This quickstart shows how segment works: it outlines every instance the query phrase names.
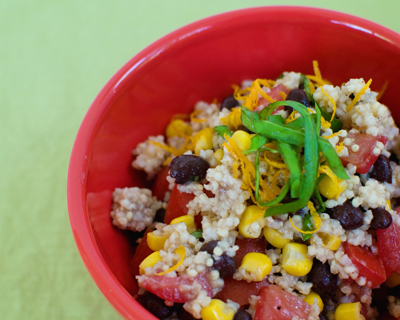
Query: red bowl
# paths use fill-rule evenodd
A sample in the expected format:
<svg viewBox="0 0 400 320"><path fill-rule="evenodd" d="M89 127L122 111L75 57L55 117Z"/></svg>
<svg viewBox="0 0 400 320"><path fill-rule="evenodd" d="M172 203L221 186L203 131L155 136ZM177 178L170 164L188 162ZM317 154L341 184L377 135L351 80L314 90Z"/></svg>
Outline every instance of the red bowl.
<svg viewBox="0 0 400 320"><path fill-rule="evenodd" d="M172 115L189 112L197 100L211 101L215 98L220 99L232 92L231 85L239 83L244 79L275 78L285 71L295 71L308 74L313 73L312 60L318 60L323 77L329 79L335 84L339 84L351 78L373 79L372 89L378 92L385 81L389 80L389 86L382 100L384 104L395 106L398 100L398 89L400 80L400 35L377 24L346 14L320 9L301 7L261 7L231 12L211 17L186 26L160 39L135 56L115 74L98 95L85 116L76 138L70 161L68 176L68 204L70 220L77 247L88 270L99 288L121 316L127 319L157 319L136 302L132 296L139 288L129 272L129 263L132 256L132 248L126 236L112 225L110 217L111 195L115 187L148 186L144 176L131 168L131 150L148 136L162 133ZM396 109L392 109L395 119L399 120L400 112Z"/></svg>

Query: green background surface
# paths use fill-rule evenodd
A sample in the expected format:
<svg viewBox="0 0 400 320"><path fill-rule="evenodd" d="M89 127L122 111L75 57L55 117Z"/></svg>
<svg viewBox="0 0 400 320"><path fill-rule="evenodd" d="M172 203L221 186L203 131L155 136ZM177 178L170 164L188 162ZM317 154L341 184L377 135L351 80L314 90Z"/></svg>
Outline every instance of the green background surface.
<svg viewBox="0 0 400 320"><path fill-rule="evenodd" d="M241 8L265 5L300 5L322 7L352 14L374 21L400 33L400 0L295 1L213 0L194 1L174 0L132 1L68 0L0 0L0 11L0 178L0 319L121 319L102 295L84 267L73 240L68 218L66 194L67 169L74 138L81 122L89 106L108 79L135 54L160 37L186 24L211 15Z"/></svg>

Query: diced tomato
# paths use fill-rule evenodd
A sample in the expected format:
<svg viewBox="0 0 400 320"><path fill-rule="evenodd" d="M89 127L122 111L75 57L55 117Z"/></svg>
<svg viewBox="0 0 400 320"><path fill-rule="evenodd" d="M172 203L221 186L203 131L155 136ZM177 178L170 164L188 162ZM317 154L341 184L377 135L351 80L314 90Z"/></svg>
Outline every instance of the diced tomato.
<svg viewBox="0 0 400 320"><path fill-rule="evenodd" d="M377 238L377 242L379 255L382 260L388 277L396 271L400 273L400 228L397 224L393 222L389 228L385 229L378 229L376 232ZM399 208L396 211L398 212Z"/></svg>
<svg viewBox="0 0 400 320"><path fill-rule="evenodd" d="M214 294L212 288L208 275L206 271L194 278L186 275L171 277L164 275L143 276L139 281L141 287L153 293L164 300L180 303L184 303L195 299L199 293L201 289L205 289L210 297ZM201 286L194 286L195 281L201 284Z"/></svg>
<svg viewBox="0 0 400 320"><path fill-rule="evenodd" d="M225 277L224 280L224 286L222 290L214 297L225 302L229 299L237 303L241 306L249 304L249 299L252 294L258 296L261 288L269 285L269 282L265 279L261 281L257 282L248 282L245 280L241 280L239 281L232 278L234 277Z"/></svg>
<svg viewBox="0 0 400 320"><path fill-rule="evenodd" d="M352 152L351 148L348 148L349 155L341 158L343 166L347 166L349 162L357 167L356 173L366 174L373 164L374 164L378 157L373 154L373 150L377 142L379 141L386 145L387 137L380 135L374 136L367 134L357 133L353 133L349 132L346 137L352 139L353 143L358 145L360 149L356 152Z"/></svg>
<svg viewBox="0 0 400 320"><path fill-rule="evenodd" d="M152 230L148 228L145 233L141 241L137 247L134 255L131 260L130 265L130 271L133 276L139 275L139 264L149 255L153 252L153 250L149 248L148 244L147 243L147 233L151 231Z"/></svg>
<svg viewBox="0 0 400 320"><path fill-rule="evenodd" d="M169 166L167 165L161 168L161 170L156 177L152 187L152 194L160 201L164 201L164 198L167 191L169 191L169 182L165 179L168 175L169 170Z"/></svg>
<svg viewBox="0 0 400 320"><path fill-rule="evenodd" d="M289 92L284 85L280 84L275 87L272 87L269 93L267 93L273 100L278 101L282 101L283 99L279 93L280 92L286 93L285 94L286 96ZM260 111L270 104L271 103L264 98L262 97L258 100L258 104L256 109L254 110L258 112Z"/></svg>
<svg viewBox="0 0 400 320"><path fill-rule="evenodd" d="M187 214L188 212L187 204L194 199L195 195L187 193L181 192L177 189L177 185L175 185L171 193L170 199L167 204L164 220L164 223L168 224L174 219Z"/></svg>
<svg viewBox="0 0 400 320"><path fill-rule="evenodd" d="M374 254L367 248L352 245L346 242L344 244L345 251L353 263L359 271L359 275L365 277L367 280L367 287L374 288L383 283L386 279L386 274L384 265L380 257ZM368 286L368 281L370 283Z"/></svg>
<svg viewBox="0 0 400 320"><path fill-rule="evenodd" d="M260 295L261 299L257 303L254 320L291 320L296 316L301 319L308 319L309 314L311 309L310 305L298 297L297 297L275 285L268 285L270 286L261 288Z"/></svg>
<svg viewBox="0 0 400 320"><path fill-rule="evenodd" d="M236 239L235 245L236 245L240 246L236 253L235 258L237 265L239 267L243 258L247 253L253 252L264 253L265 255L266 246L267 244L265 238L261 237L263 238L257 239L250 239L244 238L240 239Z"/></svg>

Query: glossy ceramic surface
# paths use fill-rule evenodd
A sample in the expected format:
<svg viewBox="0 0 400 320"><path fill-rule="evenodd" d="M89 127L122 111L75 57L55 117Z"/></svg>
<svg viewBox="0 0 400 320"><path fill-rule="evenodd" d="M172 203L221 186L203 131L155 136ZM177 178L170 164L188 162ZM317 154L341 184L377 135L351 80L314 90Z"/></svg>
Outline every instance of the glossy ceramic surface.
<svg viewBox="0 0 400 320"><path fill-rule="evenodd" d="M83 261L97 285L116 310L126 319L156 319L136 302L131 295L137 293L137 286L129 271L129 262L133 252L128 238L111 225L110 215L111 195L115 187L150 186L142 174L131 169L131 150L150 135L161 134L173 114L189 112L197 100L204 100L209 102L216 98L221 99L232 92L231 85L246 79L278 77L283 71L295 71L308 74L312 73L312 60L318 60L323 77L338 85L352 77L373 78L372 89L378 91L385 81L389 79L389 86L382 101L391 106L397 120L400 115L396 108L400 78L400 35L366 20L331 11L301 7L263 7L232 12L205 19L182 28L164 37L141 52L124 65L105 86L94 101L82 123L76 138L71 157L68 176L68 205L72 230Z"/></svg>

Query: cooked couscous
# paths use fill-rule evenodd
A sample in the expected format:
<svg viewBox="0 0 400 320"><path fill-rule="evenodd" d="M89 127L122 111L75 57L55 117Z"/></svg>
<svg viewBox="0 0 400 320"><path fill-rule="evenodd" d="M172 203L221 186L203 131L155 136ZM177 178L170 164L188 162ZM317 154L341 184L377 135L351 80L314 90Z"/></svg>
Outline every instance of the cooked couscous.
<svg viewBox="0 0 400 320"><path fill-rule="evenodd" d="M136 299L159 319L243 320L286 319L379 319L382 314L389 313L396 318L400 317L400 304L396 289L400 282L400 220L395 199L400 196L400 156L399 131L388 108L379 102L380 94L370 89L371 81L352 79L338 87L323 78L316 62L314 62L314 75L286 71L277 80L257 79L234 87L234 93L220 102L197 102L191 115L175 115L166 129L165 135L152 136L133 149L133 167L146 173L149 180L155 180L152 190L134 187L114 190L111 214L113 225L141 234L132 264L140 264L132 272L140 287Z"/></svg>

